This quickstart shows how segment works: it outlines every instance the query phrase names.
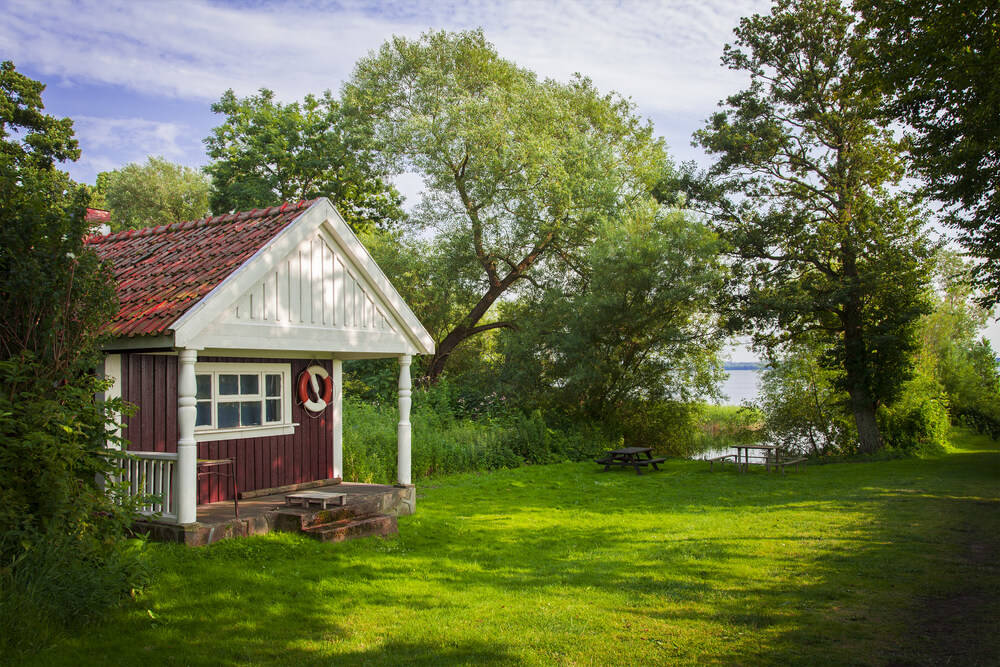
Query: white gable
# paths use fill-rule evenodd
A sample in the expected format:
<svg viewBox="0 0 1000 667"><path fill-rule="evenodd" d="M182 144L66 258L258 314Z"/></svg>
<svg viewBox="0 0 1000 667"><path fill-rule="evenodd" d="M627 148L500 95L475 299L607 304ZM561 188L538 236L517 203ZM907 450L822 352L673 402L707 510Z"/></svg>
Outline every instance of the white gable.
<svg viewBox="0 0 1000 667"><path fill-rule="evenodd" d="M193 308L175 324L175 343L203 348L343 353L352 356L433 353L434 342L330 203L322 199L305 212Z"/></svg>
<svg viewBox="0 0 1000 667"><path fill-rule="evenodd" d="M339 329L396 332L387 315L387 309L377 294L345 257L345 253L330 236L320 229L315 234L303 241L233 305L224 321L266 323Z"/></svg>

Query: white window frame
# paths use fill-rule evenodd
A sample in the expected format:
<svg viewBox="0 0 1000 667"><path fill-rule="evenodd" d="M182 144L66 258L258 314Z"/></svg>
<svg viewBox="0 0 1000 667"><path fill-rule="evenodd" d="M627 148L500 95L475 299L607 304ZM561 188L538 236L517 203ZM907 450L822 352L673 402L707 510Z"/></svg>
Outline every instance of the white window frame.
<svg viewBox="0 0 1000 667"><path fill-rule="evenodd" d="M195 375L210 375L212 388L211 407L213 425L207 426L203 425L195 427L195 440L200 443L205 442L276 436L293 434L299 424L291 421L292 411L292 372L290 363L230 363L211 362L195 364ZM282 421L258 426L242 426L226 428L218 428L213 424L217 419L217 406L219 401L217 376L221 374L256 374L260 376L260 388L262 420L266 414L266 374L281 374L282 402Z"/></svg>

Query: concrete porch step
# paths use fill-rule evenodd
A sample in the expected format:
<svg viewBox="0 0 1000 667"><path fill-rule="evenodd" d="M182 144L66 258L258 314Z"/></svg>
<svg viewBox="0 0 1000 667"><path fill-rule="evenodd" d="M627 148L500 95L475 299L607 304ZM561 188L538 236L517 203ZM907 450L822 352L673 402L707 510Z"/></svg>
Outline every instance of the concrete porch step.
<svg viewBox="0 0 1000 667"><path fill-rule="evenodd" d="M342 506L329 507L325 509L311 508L284 507L276 508L273 512L273 529L290 532L299 532L315 527L341 521L360 518L385 513L378 498L356 500Z"/></svg>
<svg viewBox="0 0 1000 667"><path fill-rule="evenodd" d="M391 515L377 514L368 516L342 519L331 523L316 525L306 528L300 531L304 534L324 542L339 542L363 537L374 536L384 537L398 533L396 517Z"/></svg>

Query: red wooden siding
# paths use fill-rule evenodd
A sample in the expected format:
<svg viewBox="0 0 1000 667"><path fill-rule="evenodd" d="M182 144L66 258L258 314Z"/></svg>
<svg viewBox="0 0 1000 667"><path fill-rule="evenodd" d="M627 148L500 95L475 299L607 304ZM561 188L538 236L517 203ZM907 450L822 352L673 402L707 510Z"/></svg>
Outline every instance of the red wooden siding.
<svg viewBox="0 0 1000 667"><path fill-rule="evenodd" d="M237 461L239 490L247 491L332 477L332 432L330 427L331 407L318 417L310 416L292 396L292 420L299 425L292 435L217 441L198 444L198 459L235 457ZM130 450L175 452L177 439L177 357L165 355L122 354L123 399L138 406L138 413L125 420L124 436L131 441ZM231 482L226 478L214 475L199 479L197 503L232 499ZM273 363L291 363L292 383L308 365L319 363L332 373L331 361L320 361L217 357L204 357L199 362Z"/></svg>

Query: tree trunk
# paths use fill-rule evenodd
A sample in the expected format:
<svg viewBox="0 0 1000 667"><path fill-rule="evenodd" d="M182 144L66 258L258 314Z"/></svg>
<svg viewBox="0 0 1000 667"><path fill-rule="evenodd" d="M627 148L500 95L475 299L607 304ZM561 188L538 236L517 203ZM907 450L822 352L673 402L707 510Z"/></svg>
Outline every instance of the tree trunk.
<svg viewBox="0 0 1000 667"><path fill-rule="evenodd" d="M454 349L465 340L481 332L497 328L515 328L513 324L506 322L497 322L479 326L478 323L503 292L516 280L517 276L512 272L508 277L492 288L483 296L461 323L455 327L436 345L436 349L426 374L421 381L425 384L435 384L445 367L450 356Z"/></svg>
<svg viewBox="0 0 1000 667"><path fill-rule="evenodd" d="M871 454L881 449L882 443L875 415L877 403L870 390L867 373L869 367L863 329L862 310L860 299L855 292L844 305L844 365L846 372L846 384L857 429L861 453Z"/></svg>
<svg viewBox="0 0 1000 667"><path fill-rule="evenodd" d="M449 332L441 342L437 344L434 355L423 379L424 384L433 384L437 381L444 369L450 355L458 345L471 335L467 333L467 327L460 325Z"/></svg>
<svg viewBox="0 0 1000 667"><path fill-rule="evenodd" d="M881 449L882 443L875 415L875 405L867 395L867 390L860 392L849 392L851 396L851 402L859 437L860 449L862 453L871 454Z"/></svg>

